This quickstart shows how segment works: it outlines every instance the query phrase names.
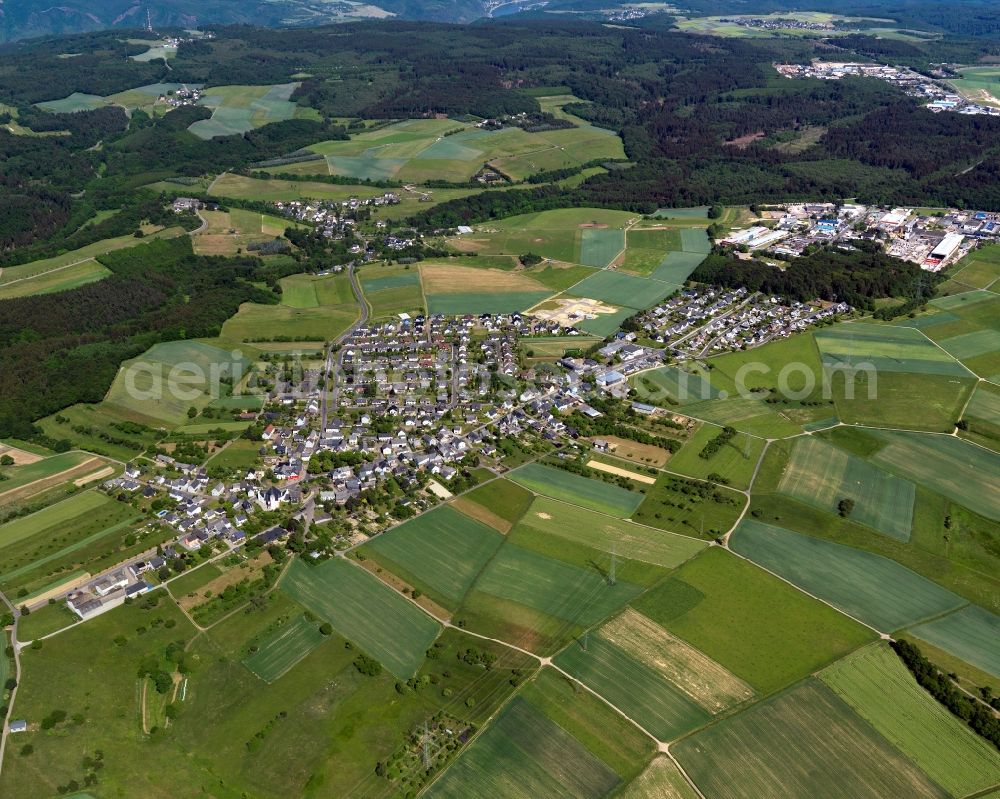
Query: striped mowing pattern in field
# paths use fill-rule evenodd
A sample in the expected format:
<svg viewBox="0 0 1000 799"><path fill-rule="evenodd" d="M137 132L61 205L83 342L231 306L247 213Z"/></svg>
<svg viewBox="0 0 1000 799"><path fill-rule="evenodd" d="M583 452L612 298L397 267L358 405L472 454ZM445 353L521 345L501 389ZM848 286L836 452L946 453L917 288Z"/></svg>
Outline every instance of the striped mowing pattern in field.
<svg viewBox="0 0 1000 799"><path fill-rule="evenodd" d="M578 507L539 496L521 520L521 525L608 553L614 549L619 556L669 568L673 568L701 551L707 544L701 541L606 516Z"/></svg>
<svg viewBox="0 0 1000 799"><path fill-rule="evenodd" d="M631 608L627 608L624 612L601 628L601 636L653 670L704 710L714 714L747 700L755 694L752 688L725 668L687 643L675 637L651 620Z"/></svg>
<svg viewBox="0 0 1000 799"><path fill-rule="evenodd" d="M652 761L646 769L618 794L619 799L698 799L698 795L685 779L671 759L666 756L659 756Z"/></svg>
<svg viewBox="0 0 1000 799"><path fill-rule="evenodd" d="M840 501L847 498L856 504L850 513L851 520L867 525L899 541L908 541L910 537L916 488L913 483L895 476L820 439L813 437L805 437L795 440L791 457L778 486L780 492L822 509L835 512Z"/></svg>
<svg viewBox="0 0 1000 799"><path fill-rule="evenodd" d="M244 665L257 676L268 683L277 680L322 643L326 639L319 631L317 623L308 621L303 614L290 622L274 630L257 644L258 650L243 660Z"/></svg>
<svg viewBox="0 0 1000 799"><path fill-rule="evenodd" d="M710 718L709 714L655 671L600 635L595 633L584 640L572 642L555 660L556 664L612 703L660 740L672 740L704 723Z"/></svg>
<svg viewBox="0 0 1000 799"><path fill-rule="evenodd" d="M672 747L672 752L704 795L713 799L885 799L889 797L944 797L944 793L818 680L811 679L795 688L769 699L700 732Z"/></svg>
<svg viewBox="0 0 1000 799"><path fill-rule="evenodd" d="M600 480L591 479L560 469L537 464L528 464L509 473L509 479L537 493L577 505L592 510L624 518L632 514L644 499L643 495Z"/></svg>
<svg viewBox="0 0 1000 799"><path fill-rule="evenodd" d="M910 632L922 639L942 649L993 675L1000 678L1000 617L978 606L969 606L957 612L914 628Z"/></svg>
<svg viewBox="0 0 1000 799"><path fill-rule="evenodd" d="M488 729L425 794L432 799L467 799L471 797L489 797L497 799L598 799L613 790L619 782L617 775L568 733L520 697L515 697Z"/></svg>
<svg viewBox="0 0 1000 799"><path fill-rule="evenodd" d="M389 570L418 588L424 589L431 597L452 609L456 607L479 573L503 542L501 534L445 505L433 510L373 539L363 548Z"/></svg>
<svg viewBox="0 0 1000 799"><path fill-rule="evenodd" d="M1000 753L924 690L915 680L906 667L886 644L878 644L856 652L822 672L820 678L890 742L953 796L962 796L980 791L1000 783Z"/></svg>
<svg viewBox="0 0 1000 799"><path fill-rule="evenodd" d="M733 537L732 546L735 551L849 614L882 631L890 632L965 605L965 600L888 558L752 520L743 520Z"/></svg>
<svg viewBox="0 0 1000 799"><path fill-rule="evenodd" d="M297 602L328 622L344 637L356 643L366 652L380 661L392 674L401 679L411 678L423 661L425 652L440 631L440 626L420 610L362 569L342 559L332 559L315 566L307 566L297 558L290 566L281 583L282 590Z"/></svg>

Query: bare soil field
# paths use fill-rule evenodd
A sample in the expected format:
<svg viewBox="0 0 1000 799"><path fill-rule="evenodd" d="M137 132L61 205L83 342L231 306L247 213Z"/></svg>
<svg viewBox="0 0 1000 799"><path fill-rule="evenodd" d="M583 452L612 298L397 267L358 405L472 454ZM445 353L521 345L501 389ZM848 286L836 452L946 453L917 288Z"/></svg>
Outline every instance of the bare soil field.
<svg viewBox="0 0 1000 799"><path fill-rule="evenodd" d="M588 468L623 477L646 484L655 484L657 478L628 470L592 459L586 464Z"/></svg>

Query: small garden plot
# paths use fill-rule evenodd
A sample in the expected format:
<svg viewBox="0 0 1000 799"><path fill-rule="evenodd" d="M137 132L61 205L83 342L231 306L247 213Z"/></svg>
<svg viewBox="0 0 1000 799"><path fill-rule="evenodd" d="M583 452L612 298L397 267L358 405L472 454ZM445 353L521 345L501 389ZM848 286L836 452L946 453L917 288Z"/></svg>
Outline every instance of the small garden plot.
<svg viewBox="0 0 1000 799"><path fill-rule="evenodd" d="M599 799L614 789L619 782L617 775L567 732L522 698L516 696L481 737L431 786L426 795L434 799L466 799L471 796L488 796L500 799L537 799L542 796L557 799Z"/></svg>
<svg viewBox="0 0 1000 799"><path fill-rule="evenodd" d="M1000 753L936 700L918 684L907 668L888 646L880 644L856 652L822 672L819 677L882 735L952 796L964 796L978 792L1000 783Z"/></svg>
<svg viewBox="0 0 1000 799"><path fill-rule="evenodd" d="M646 769L617 795L622 799L699 799L698 795L685 779L671 759L664 754L655 758Z"/></svg>
<svg viewBox="0 0 1000 799"><path fill-rule="evenodd" d="M648 278L642 278L614 271L604 270L595 273L571 288L571 293L576 296L594 299L611 304L643 309L653 306L675 290L673 286Z"/></svg>
<svg viewBox="0 0 1000 799"><path fill-rule="evenodd" d="M447 608L454 610L482 569L500 546L504 538L498 532L448 507L439 507L373 539L362 550L390 571Z"/></svg>
<svg viewBox="0 0 1000 799"><path fill-rule="evenodd" d="M696 478L717 480L721 477L737 488L747 488L763 449L764 443L763 439L738 432L730 438L723 436L723 428L707 423L702 425L670 460L670 470ZM718 446L714 443L721 435L727 440Z"/></svg>
<svg viewBox="0 0 1000 799"><path fill-rule="evenodd" d="M704 542L596 513L579 507L539 496L522 518L519 528L526 527L607 553L615 552L617 557L649 563L667 568L675 567L692 557L705 547Z"/></svg>
<svg viewBox="0 0 1000 799"><path fill-rule="evenodd" d="M855 323L850 323L819 331L814 334L825 367L835 369L848 369L863 364L871 364L879 371L935 375L967 376L968 371L947 353L937 346L919 331L911 328Z"/></svg>
<svg viewBox="0 0 1000 799"><path fill-rule="evenodd" d="M788 692L782 693L682 741L672 750L684 769L705 795L718 799L761 799L768 796L784 799L884 799L888 797L943 797L942 791L851 710L849 706L819 681L811 680Z"/></svg>
<svg viewBox="0 0 1000 799"><path fill-rule="evenodd" d="M519 485L504 479L493 480L454 500L451 506L472 518L482 522L503 533L507 532L521 517L531 504L534 497L531 492Z"/></svg>
<svg viewBox="0 0 1000 799"><path fill-rule="evenodd" d="M754 691L748 684L714 661L685 642L670 634L657 623L628 607L623 613L603 626L600 631L601 637L647 666L708 713L715 714L753 698Z"/></svg>
<svg viewBox="0 0 1000 799"><path fill-rule="evenodd" d="M875 463L942 494L976 512L995 520L1000 520L1000 492L996 492L996 475L1000 473L1000 455L950 436L903 432L876 431L876 435L888 443L870 459Z"/></svg>
<svg viewBox="0 0 1000 799"><path fill-rule="evenodd" d="M812 599L776 577L719 548L710 548L684 565L667 580L632 603L635 609L764 694L777 690L826 665L872 639L872 633L821 602Z"/></svg>
<svg viewBox="0 0 1000 799"><path fill-rule="evenodd" d="M506 543L484 570L475 584L474 591L518 603L570 624L589 626L596 623L641 593L639 586L620 580L612 584L606 576L595 569L585 569Z"/></svg>
<svg viewBox="0 0 1000 799"><path fill-rule="evenodd" d="M978 606L971 605L957 612L916 627L910 630L915 636L958 657L972 665L1000 679L1000 617Z"/></svg>
<svg viewBox="0 0 1000 799"><path fill-rule="evenodd" d="M330 623L338 633L359 645L363 650L380 661L392 674L401 679L408 679L414 675L424 659L425 652L440 631L439 625L424 613L364 570L342 559L333 559L311 567L296 559L289 567L281 583L282 590L316 615Z"/></svg>
<svg viewBox="0 0 1000 799"><path fill-rule="evenodd" d="M790 458L778 486L780 492L821 509L838 512L840 503L849 500L855 504L845 515L859 523L864 524L901 541L908 541L910 537L916 488L913 483L886 472L815 437L803 437L795 440Z"/></svg>
<svg viewBox="0 0 1000 799"><path fill-rule="evenodd" d="M251 654L243 660L244 665L261 679L268 683L273 682L282 676L326 640L326 636L321 633L317 622L307 620L304 614L299 616L267 633L263 638L250 646Z"/></svg>
<svg viewBox="0 0 1000 799"><path fill-rule="evenodd" d="M962 606L965 600L888 558L751 520L744 520L732 538L732 546L734 550L805 590L883 632L890 632Z"/></svg>
<svg viewBox="0 0 1000 799"><path fill-rule="evenodd" d="M510 473L509 479L539 494L603 513L624 518L630 516L644 500L643 495L608 483L574 474L562 469L535 464L528 464Z"/></svg>
<svg viewBox="0 0 1000 799"><path fill-rule="evenodd" d="M572 643L554 660L557 665L613 704L659 740L672 740L706 722L710 717L708 713L671 685L658 673L599 635L589 635L585 639Z"/></svg>
<svg viewBox="0 0 1000 799"><path fill-rule="evenodd" d="M580 244L580 263L589 266L604 268L610 264L625 247L625 232L619 229L585 228L581 231Z"/></svg>

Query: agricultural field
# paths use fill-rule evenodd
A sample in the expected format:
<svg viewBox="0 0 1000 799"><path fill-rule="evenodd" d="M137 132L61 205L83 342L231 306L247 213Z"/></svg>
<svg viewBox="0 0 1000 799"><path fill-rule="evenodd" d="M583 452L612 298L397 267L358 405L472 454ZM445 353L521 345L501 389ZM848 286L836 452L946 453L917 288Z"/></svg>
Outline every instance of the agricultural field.
<svg viewBox="0 0 1000 799"><path fill-rule="evenodd" d="M374 538L360 550L407 583L427 594L436 602L452 610L456 608L480 572L503 542L503 536L489 527L446 506L437 508Z"/></svg>
<svg viewBox="0 0 1000 799"><path fill-rule="evenodd" d="M124 411L120 412L104 403L95 405L81 404L71 406L39 421L38 424L45 434L56 440L65 439L71 441L74 447L123 461L130 460L158 441L164 435L152 426L145 426L127 418ZM154 427L159 429L163 425L157 421Z"/></svg>
<svg viewBox="0 0 1000 799"><path fill-rule="evenodd" d="M200 211L200 216L207 223L203 231L192 234L192 245L196 255L233 257L245 251L252 244L262 244L280 237L288 227L300 227L297 223L279 217L243 209L233 209L229 211Z"/></svg>
<svg viewBox="0 0 1000 799"><path fill-rule="evenodd" d="M153 427L175 427L187 421L189 407L201 409L217 398L222 391L221 378L232 377L236 379L247 373L249 362L244 356L236 358L231 351L196 341L174 341L156 344L139 357L126 362L121 366L103 403L110 411L130 420Z"/></svg>
<svg viewBox="0 0 1000 799"><path fill-rule="evenodd" d="M599 799L615 788L620 781L616 773L564 729L522 698L515 697L486 731L426 793L433 799L464 799L470 796L490 796L499 799L536 799L543 796L564 799Z"/></svg>
<svg viewBox="0 0 1000 799"><path fill-rule="evenodd" d="M426 263L420 265L420 274L429 314L459 315L470 313L507 313L525 310L551 295L552 291L523 272L466 266L446 263Z"/></svg>
<svg viewBox="0 0 1000 799"><path fill-rule="evenodd" d="M518 256L531 252L552 260L598 267L605 267L622 247L609 256L609 260L601 264L596 256L603 258L614 245L613 241L623 241L624 228L635 219L635 215L626 212L592 208L579 209L562 209L521 215L476 226L473 233L448 240L452 246L463 252L475 252L484 255L499 255Z"/></svg>
<svg viewBox="0 0 1000 799"><path fill-rule="evenodd" d="M580 127L533 133L514 127L492 130L481 129L452 120L414 119L355 134L349 141L326 141L308 148L323 157L324 161L306 162L303 170L367 180L393 179L418 183L433 179L460 182L469 181L486 163L514 180L521 180L538 172L575 166L600 158L625 158L621 140L612 132L583 123Z"/></svg>
<svg viewBox="0 0 1000 799"><path fill-rule="evenodd" d="M583 351L602 340L596 337L584 336L567 337L563 336L551 337L553 338L539 337L522 338L520 342L522 350L528 358L547 359L555 359L563 357L567 352L578 350Z"/></svg>
<svg viewBox="0 0 1000 799"><path fill-rule="evenodd" d="M890 559L753 520L744 520L732 537L731 546L738 553L880 631L890 632L961 607L965 603L963 599Z"/></svg>
<svg viewBox="0 0 1000 799"><path fill-rule="evenodd" d="M451 506L473 519L484 523L502 533L507 533L517 522L532 503L534 497L531 492L517 484L505 479L496 479L484 484L451 502Z"/></svg>
<svg viewBox="0 0 1000 799"><path fill-rule="evenodd" d="M607 554L613 551L621 558L640 561L667 568L676 567L702 550L706 546L702 541L617 519L546 497L537 497L523 516L518 526L519 530L527 529L523 534L529 538L533 530L591 548Z"/></svg>
<svg viewBox="0 0 1000 799"><path fill-rule="evenodd" d="M276 628L268 633L253 645L253 651L243 662L246 667L261 679L268 683L273 682L285 674L312 651L326 641L327 637L320 632L318 622L307 620L304 615L298 615L291 621Z"/></svg>
<svg viewBox="0 0 1000 799"><path fill-rule="evenodd" d="M210 193L214 196L245 200L273 202L311 199L339 201L347 200L351 198L366 199L384 194L385 190L372 187L334 184L294 180L252 178L227 172L218 176L210 186ZM159 184L154 184L153 188L164 188Z"/></svg>
<svg viewBox="0 0 1000 799"><path fill-rule="evenodd" d="M37 103L37 108L54 113L71 113L96 109L104 106L115 105L120 106L129 111L140 109L152 115L164 113L171 108L165 103L158 102L159 97L178 90L185 84L178 83L155 83L141 86L106 96L102 96L75 92L65 98ZM201 84L188 84L193 87Z"/></svg>
<svg viewBox="0 0 1000 799"><path fill-rule="evenodd" d="M954 271L949 271L949 279L974 289L988 289L1000 279L1000 246L987 244L972 251L956 265Z"/></svg>
<svg viewBox="0 0 1000 799"><path fill-rule="evenodd" d="M685 779L671 759L664 754L655 758L645 770L622 790L618 795L622 799L698 799L698 795Z"/></svg>
<svg viewBox="0 0 1000 799"><path fill-rule="evenodd" d="M875 729L952 796L963 796L981 791L1000 783L1000 753L938 702L919 685L903 663L887 645L879 644L858 651L823 671L819 678Z"/></svg>
<svg viewBox="0 0 1000 799"><path fill-rule="evenodd" d="M763 451L764 443L762 439L739 432L728 442L707 458L700 455L706 445L723 431L721 427L708 423L703 423L681 448L669 460L669 470L680 474L706 480L710 474L718 475L726 479L734 488L747 489L755 467Z"/></svg>
<svg viewBox="0 0 1000 799"><path fill-rule="evenodd" d="M709 718L709 714L668 682L658 673L620 648L608 642L600 635L588 635L585 639L571 643L554 661L557 665L613 704L659 740L670 741L704 724Z"/></svg>
<svg viewBox="0 0 1000 799"><path fill-rule="evenodd" d="M70 484L74 487L80 487L115 474L115 468L105 459L82 452L67 452L43 458L18 450L11 450L0 444L0 456L7 455L15 458L15 465L1 469L7 478L0 483L0 507L19 503L57 486Z"/></svg>
<svg viewBox="0 0 1000 799"><path fill-rule="evenodd" d="M423 661L424 653L439 633L440 627L420 610L363 570L340 558L311 567L297 560L289 567L280 585L284 592L319 617L331 623L338 633L357 644L400 679L411 678Z"/></svg>
<svg viewBox="0 0 1000 799"><path fill-rule="evenodd" d="M765 695L775 691L830 663L873 638L872 632L750 563L717 548L711 548L679 568L667 580L632 603L633 608Z"/></svg>
<svg viewBox="0 0 1000 799"><path fill-rule="evenodd" d="M509 479L536 493L602 513L623 518L630 516L643 501L643 495L605 482L580 476L558 468L535 464L529 464L510 473Z"/></svg>
<svg viewBox="0 0 1000 799"><path fill-rule="evenodd" d="M642 310L656 304L677 289L677 287L655 279L638 277L611 270L601 270L586 278L568 290L572 295L594 299L609 304Z"/></svg>
<svg viewBox="0 0 1000 799"><path fill-rule="evenodd" d="M1000 617L977 606L971 605L956 612L915 627L910 631L914 636L950 653L995 677L1000 679Z"/></svg>
<svg viewBox="0 0 1000 799"><path fill-rule="evenodd" d="M261 447L259 442L242 439L238 439L228 443L225 447L214 454L207 464L207 468L218 467L230 469L242 472L252 469L260 460L259 451Z"/></svg>
<svg viewBox="0 0 1000 799"><path fill-rule="evenodd" d="M814 335L825 369L851 369L863 363L872 365L880 372L899 372L912 374L966 377L970 373L950 355L937 346L919 331L912 328L887 326L852 322L817 331Z"/></svg>
<svg viewBox="0 0 1000 799"><path fill-rule="evenodd" d="M905 432L873 431L873 435L887 443L870 459L873 463L942 494L962 505L991 519L1000 520L1000 494L994 490L993 476L1000 472L1000 455L956 438L949 436Z"/></svg>
<svg viewBox="0 0 1000 799"><path fill-rule="evenodd" d="M419 270L412 268L408 266L384 266L366 269L361 272L359 277L365 298L371 307L373 317L393 316L401 312L418 313L424 311L424 300Z"/></svg>
<svg viewBox="0 0 1000 799"><path fill-rule="evenodd" d="M946 795L920 770L852 712L851 708L821 682L811 679L789 691L777 695L680 742L671 750L702 792L712 799L758 799L775 796L784 799L850 799L896 797L942 797Z"/></svg>
<svg viewBox="0 0 1000 799"><path fill-rule="evenodd" d="M257 86L215 86L205 90L198 104L213 110L211 118L194 122L187 128L190 132L202 139L245 133L269 123L291 119L295 116L299 107L289 99L299 83L284 84Z"/></svg>
<svg viewBox="0 0 1000 799"><path fill-rule="evenodd" d="M668 473L660 473L655 485L647 489L646 498L633 515L633 520L654 527L701 538L713 538L725 534L735 523L747 501L745 496L729 488Z"/></svg>
<svg viewBox="0 0 1000 799"><path fill-rule="evenodd" d="M982 66L978 67L963 67L958 70L961 77L950 81L953 86L964 96L975 102L995 106L1000 106L1000 68L993 66Z"/></svg>
<svg viewBox="0 0 1000 799"><path fill-rule="evenodd" d="M802 437L794 441L791 457L779 482L778 491L799 500L831 512L837 512L839 503L847 498L855 503L849 515L851 519L904 542L910 539L916 489L913 483L882 470L865 461L814 437Z"/></svg>
<svg viewBox="0 0 1000 799"><path fill-rule="evenodd" d="M46 272L18 282L9 281L0 285L0 300L70 290L108 277L112 272L94 260L87 260L59 268L56 271Z"/></svg>

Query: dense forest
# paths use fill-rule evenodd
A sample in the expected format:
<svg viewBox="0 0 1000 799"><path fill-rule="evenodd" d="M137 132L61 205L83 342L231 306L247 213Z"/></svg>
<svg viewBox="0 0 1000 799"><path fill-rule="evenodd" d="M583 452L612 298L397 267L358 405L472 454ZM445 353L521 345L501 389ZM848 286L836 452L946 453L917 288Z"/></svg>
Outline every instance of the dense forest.
<svg viewBox="0 0 1000 799"><path fill-rule="evenodd" d="M32 421L78 402L98 402L104 397L122 361L138 355L156 342L217 335L224 321L235 313L242 302L277 303L275 292L253 285L262 281L271 284L280 276L254 258L194 257L188 236L169 240L159 240L99 257L100 262L113 273L106 279L68 291L0 301L0 437L32 435Z"/></svg>

